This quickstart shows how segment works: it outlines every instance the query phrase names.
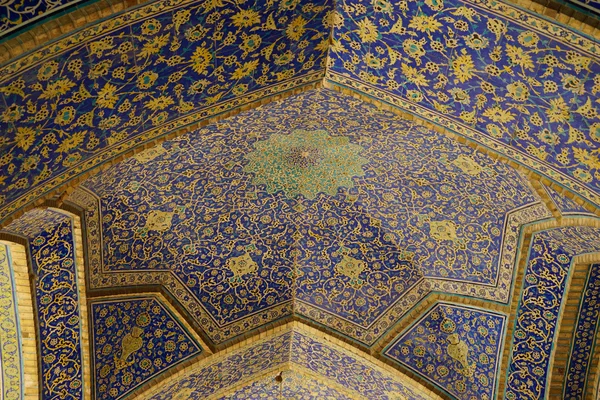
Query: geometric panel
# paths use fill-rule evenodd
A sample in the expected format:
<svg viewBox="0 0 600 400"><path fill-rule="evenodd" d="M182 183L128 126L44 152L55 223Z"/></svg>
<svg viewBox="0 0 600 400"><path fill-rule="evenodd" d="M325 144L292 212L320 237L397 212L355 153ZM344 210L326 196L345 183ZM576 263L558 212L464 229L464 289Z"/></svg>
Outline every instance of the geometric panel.
<svg viewBox="0 0 600 400"><path fill-rule="evenodd" d="M97 399L120 399L145 382L160 375L165 370L189 358L202 352L202 348L156 297L129 298L116 300L95 300L91 305L93 333L93 345L95 380L95 395Z"/></svg>
<svg viewBox="0 0 600 400"><path fill-rule="evenodd" d="M438 386L455 398L460 399L476 399L489 400L494 398L506 321L505 315L484 310L444 303L438 303L390 345L384 352L386 356L411 369Z"/></svg>
<svg viewBox="0 0 600 400"><path fill-rule="evenodd" d="M592 264L590 269L582 296L577 315L577 321L573 336L571 350L569 354L569 362L567 370L565 372L565 381L563 395L563 399L583 399L585 395L588 382L588 375L590 371L594 345L600 319L600 264Z"/></svg>
<svg viewBox="0 0 600 400"><path fill-rule="evenodd" d="M511 349L507 367L507 381L505 395L508 400L545 398L548 388L546 384L549 380L549 368L555 349L554 342L557 334L560 314L563 306L568 280L573 259L576 255L600 251L600 229L589 227L563 227L535 233L532 238L516 315Z"/></svg>
<svg viewBox="0 0 600 400"><path fill-rule="evenodd" d="M14 400L21 399L23 394L23 370L21 354L21 345L20 340L21 334L18 323L17 292L13 276L13 272L9 256L9 250L7 246L0 244L0 362L0 398L7 400Z"/></svg>
<svg viewBox="0 0 600 400"><path fill-rule="evenodd" d="M482 0L409 1L405 2L348 0L335 6L339 14L333 36L327 78L389 103L468 138L527 166L600 206L600 114L596 100L600 91L600 44L598 40L505 2Z"/></svg>
<svg viewBox="0 0 600 400"><path fill-rule="evenodd" d="M0 146L0 221L13 210L75 176L137 145L220 113L318 80L323 74L329 31L322 24L332 2L328 0L317 6L306 0L273 3L260 0L246 1L240 6L224 1L184 0L176 2L161 0L125 11L117 17L86 27L35 51L33 55L18 58L0 68L0 130L3 134Z"/></svg>
<svg viewBox="0 0 600 400"><path fill-rule="evenodd" d="M7 232L26 237L29 244L34 279L35 301L41 364L41 398L48 399L60 398L83 399L82 347L79 290L78 285L73 223L72 219L64 214L50 209L35 209L28 212L5 228Z"/></svg>

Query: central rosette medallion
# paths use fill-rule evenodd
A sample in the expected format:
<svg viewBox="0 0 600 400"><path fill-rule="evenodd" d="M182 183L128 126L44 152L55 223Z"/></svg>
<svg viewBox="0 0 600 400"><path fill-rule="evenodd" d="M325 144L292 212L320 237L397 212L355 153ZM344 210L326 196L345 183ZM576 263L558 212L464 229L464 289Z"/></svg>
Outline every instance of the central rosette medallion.
<svg viewBox="0 0 600 400"><path fill-rule="evenodd" d="M340 187L352 188L354 184L352 178L364 176L362 166L369 161L361 156L362 147L351 143L347 137L337 136L331 136L326 130L295 130L288 135L274 134L267 139L256 143L255 150L244 157L250 161L243 170L254 174L253 183L256 185L265 184L268 193L275 193L282 190L288 198L294 198L300 194L309 199L314 199L319 192L335 196Z"/></svg>

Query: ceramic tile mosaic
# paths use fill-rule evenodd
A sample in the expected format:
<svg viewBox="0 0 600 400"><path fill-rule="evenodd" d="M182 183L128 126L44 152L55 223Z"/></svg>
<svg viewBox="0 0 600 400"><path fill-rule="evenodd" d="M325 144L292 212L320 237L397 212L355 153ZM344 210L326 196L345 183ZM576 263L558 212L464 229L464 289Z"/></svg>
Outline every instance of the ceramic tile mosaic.
<svg viewBox="0 0 600 400"><path fill-rule="evenodd" d="M598 328L600 311L600 264L592 264L590 269L582 295L579 307L577 321L572 339L571 348L568 365L565 375L563 395L565 399L583 400L585 396L589 372L592 367L591 360Z"/></svg>
<svg viewBox="0 0 600 400"><path fill-rule="evenodd" d="M410 387L407 380L396 379L376 368L372 364L353 353L345 350L305 333L299 331L294 333L291 350L291 361L296 364L313 373L321 376L359 394L363 398L367 399L396 400L426 400L427 396Z"/></svg>
<svg viewBox="0 0 600 400"><path fill-rule="evenodd" d="M156 297L143 297L114 300L94 300L91 304L93 335L93 362L95 374L95 398L109 400L123 398L133 390L149 380L158 376L166 370L202 352L200 345L196 341Z"/></svg>
<svg viewBox="0 0 600 400"><path fill-rule="evenodd" d="M416 388L399 376L392 376L369 361L322 338L314 337L304 330L295 329L270 336L220 357L214 357L190 371L150 396L150 400L163 400L259 398L266 398L276 392L272 385L276 375L281 372L285 383L293 387L298 380L294 378L300 376L303 382L297 390L286 389L285 393L291 393L293 398L313 399L326 397L315 397L314 392L304 397L300 397L307 390L313 390L324 396L331 396L338 391L324 386L336 387L349 394L342 393L343 397L333 397L344 399L349 395L353 398L388 400L426 400L430 398L422 392L422 388ZM243 392L253 387L256 391L249 397L229 397L237 392L219 395L222 391L228 392L233 388ZM320 385L319 390L312 385Z"/></svg>
<svg viewBox="0 0 600 400"><path fill-rule="evenodd" d="M292 333L288 332L267 339L222 357L214 358L208 364L204 363L195 370L183 376L175 382L166 386L148 399L153 400L204 400L231 386L250 380L256 375L260 376L269 371L275 371L274 375L278 373L278 368L282 368L289 359L289 354L292 337Z"/></svg>
<svg viewBox="0 0 600 400"><path fill-rule="evenodd" d="M87 233L94 238L90 243L91 287L125 286L161 282L174 292L216 343L291 313L291 301L296 300L298 312L327 325L345 321L334 329L369 344L385 331L388 322L375 326L376 320L395 321L429 291L423 278L437 282L441 290L508 302L519 224L542 218L546 214L523 177L507 166L443 136L331 90L315 90L236 116L152 148L84 182L85 188L100 198L100 210L87 205ZM168 282L174 273L181 284Z"/></svg>
<svg viewBox="0 0 600 400"><path fill-rule="evenodd" d="M37 312L37 321L40 362L41 398L46 399L68 398L73 399L83 399L82 343L80 313L73 225L71 218L59 212L48 209L36 209L28 212L5 228L7 232L27 237L31 256L35 304Z"/></svg>
<svg viewBox="0 0 600 400"><path fill-rule="evenodd" d="M389 345L384 354L391 359L412 370L438 386L454 398L468 400L473 399L490 400L495 398L495 387L502 349L507 317L505 315L480 309L444 303L439 303L434 306Z"/></svg>
<svg viewBox="0 0 600 400"><path fill-rule="evenodd" d="M0 220L10 212L69 179L135 146L216 114L318 80L322 77L329 33L323 24L326 12L332 8L330 0L315 4L308 1L247 1L243 3L191 0L181 1L161 0L127 11L120 15L78 31L0 68L0 129L4 133L0 141Z"/></svg>
<svg viewBox="0 0 600 400"><path fill-rule="evenodd" d="M505 395L508 400L525 399L538 399L545 398L548 389L546 383L548 379L550 363L554 349L554 340L557 333L557 324L564 300L567 280L574 255L600 251L600 229L587 227L564 227L536 233L532 238L523 286L517 311L507 372L507 385Z"/></svg>
<svg viewBox="0 0 600 400"><path fill-rule="evenodd" d="M1 368L0 383L0 398L7 400L17 400L22 399L23 395L24 380L23 373L23 362L21 350L21 333L19 325L17 303L17 296L13 271L11 265L9 248L5 245L0 244L0 364Z"/></svg>
<svg viewBox="0 0 600 400"><path fill-rule="evenodd" d="M544 186L544 189L553 203L554 203L557 208L562 215L587 215L594 216L596 215L590 212L582 206L577 203L573 200L564 195L557 192L551 188Z"/></svg>
<svg viewBox="0 0 600 400"><path fill-rule="evenodd" d="M282 372L282 383L275 382L275 374L264 379L255 381L237 390L233 393L220 397L219 400L232 400L259 399L272 400L287 399L310 400L314 399L327 400L352 400L353 398L346 395L335 389L330 387L315 379L297 372L292 371Z"/></svg>
<svg viewBox="0 0 600 400"><path fill-rule="evenodd" d="M48 19L50 15L58 11L68 9L84 1L85 0L6 0L0 6L0 39L16 31L22 31L30 27L36 22L40 20Z"/></svg>
<svg viewBox="0 0 600 400"><path fill-rule="evenodd" d="M506 3L493 0L377 0L341 0L336 3L336 13L329 21L334 28L334 39L330 51L328 78L373 97L387 101L469 138L522 163L600 204L600 117L597 100L600 89L600 46L598 41Z"/></svg>

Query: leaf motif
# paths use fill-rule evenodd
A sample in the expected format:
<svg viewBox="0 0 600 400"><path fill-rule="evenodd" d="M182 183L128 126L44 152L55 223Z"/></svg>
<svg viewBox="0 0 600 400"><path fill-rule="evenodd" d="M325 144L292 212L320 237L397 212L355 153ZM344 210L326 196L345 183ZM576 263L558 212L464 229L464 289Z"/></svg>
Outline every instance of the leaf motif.
<svg viewBox="0 0 600 400"><path fill-rule="evenodd" d="M389 33L393 33L402 34L403 32L403 21L401 17L399 17L390 30Z"/></svg>

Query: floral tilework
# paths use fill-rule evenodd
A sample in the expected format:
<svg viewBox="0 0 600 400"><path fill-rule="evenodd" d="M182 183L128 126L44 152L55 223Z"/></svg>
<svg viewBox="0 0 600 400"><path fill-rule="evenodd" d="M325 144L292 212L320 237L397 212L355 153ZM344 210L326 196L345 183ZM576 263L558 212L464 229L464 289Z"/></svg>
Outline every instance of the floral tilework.
<svg viewBox="0 0 600 400"><path fill-rule="evenodd" d="M314 374L318 374L338 384L347 389L355 392L368 399L397 400L423 400L427 398L412 387L397 379L393 379L387 374L381 371L367 361L361 359L354 354L323 341L318 340L302 332L294 332L291 350L291 361L295 364Z"/></svg>
<svg viewBox="0 0 600 400"><path fill-rule="evenodd" d="M331 7L330 1L317 5L304 0L265 2L261 0L246 2L240 7L221 1L181 1L161 0L84 29L39 50L32 56L25 56L0 69L0 128L4 134L0 141L0 220L3 208L24 205L27 200L132 147L208 117L256 100L318 80L322 77L329 33L324 26L324 15Z"/></svg>
<svg viewBox="0 0 600 400"><path fill-rule="evenodd" d="M68 216L53 210L34 209L4 228L8 232L28 237L32 264L32 272L35 278L33 283L39 333L40 357L41 399L83 399L82 383L83 379L82 364L82 347L79 301L75 260L75 247L72 220Z"/></svg>
<svg viewBox="0 0 600 400"><path fill-rule="evenodd" d="M507 371L507 385L505 395L508 400L525 399L540 399L545 398L547 388L546 384L553 350L553 344L557 329L558 318L563 304L569 270L574 256L581 254L600 251L600 229L588 227L564 227L533 234L524 280L524 284L517 311Z"/></svg>
<svg viewBox="0 0 600 400"><path fill-rule="evenodd" d="M282 367L289 359L289 352L292 336L290 331L267 339L229 355L215 359L207 365L203 365L175 382L165 387L150 397L150 400L203 400L229 387L270 371Z"/></svg>
<svg viewBox="0 0 600 400"><path fill-rule="evenodd" d="M21 333L19 328L17 302L17 292L14 283L14 279L9 256L9 251L8 247L0 244L0 360L1 369L0 384L0 398L7 400L22 400L24 383L23 374L23 363L21 355Z"/></svg>
<svg viewBox="0 0 600 400"><path fill-rule="evenodd" d="M580 303L577 322L574 331L568 365L565 375L563 397L564 399L573 400L583 400L585 396L591 364L590 364L598 328L600 311L600 264L592 264L590 269Z"/></svg>
<svg viewBox="0 0 600 400"><path fill-rule="evenodd" d="M494 396L506 321L505 315L484 310L443 303L438 303L396 339L384 352L387 357L412 370L443 389L456 399L475 400L492 400Z"/></svg>
<svg viewBox="0 0 600 400"><path fill-rule="evenodd" d="M97 399L120 399L137 387L171 367L189 358L202 352L201 347L162 304L155 297L144 297L131 299L94 301L91 305L93 333L95 384L95 395Z"/></svg>
<svg viewBox="0 0 600 400"><path fill-rule="evenodd" d="M87 180L82 186L99 197L100 211L90 208L88 232L101 239L103 259L91 262L91 287L144 284L151 279L146 271L172 271L186 287L178 292L192 314L202 307L208 315L201 322L216 343L290 313L292 299L302 303L297 309L322 323L319 311L345 320L342 330L356 339L371 344L386 328L381 326L363 334L386 312L389 320L397 320L401 313L391 309L410 290L427 290L421 285L425 277L454 283L456 292L504 301L510 290L513 252L502 248L507 217L517 210L527 210L539 202L522 176L509 167L441 135L332 90L315 90L239 115L145 151ZM320 163L334 163L346 173L343 177L318 173Z"/></svg>
<svg viewBox="0 0 600 400"><path fill-rule="evenodd" d="M416 384L407 382L380 369L375 365L352 352L343 349L322 338L314 337L300 328L293 328L266 338L220 357L214 357L205 363L200 365L150 396L149 400L197 400L209 398L229 399L246 398L270 398L274 391L272 385L275 376L281 371L284 379L282 387L289 385L284 393L291 393L293 398L326 399L341 392L342 396L333 398L337 399L354 398L362 398L388 400L427 400L428 396L422 393L422 387ZM316 391L319 395L313 392L304 397L299 397L308 390ZM219 394L233 388L239 392ZM248 397L242 397L250 390L257 390ZM300 380L300 387L296 386Z"/></svg>
<svg viewBox="0 0 600 400"><path fill-rule="evenodd" d="M334 81L382 99L389 100L418 115L456 131L546 174L553 179L563 179L576 192L587 190L596 203L600 205L600 117L596 100L600 91L600 47L596 41L544 20L508 4L491 0L397 1L342 0L336 3L336 15L330 20L335 29L327 76Z"/></svg>

